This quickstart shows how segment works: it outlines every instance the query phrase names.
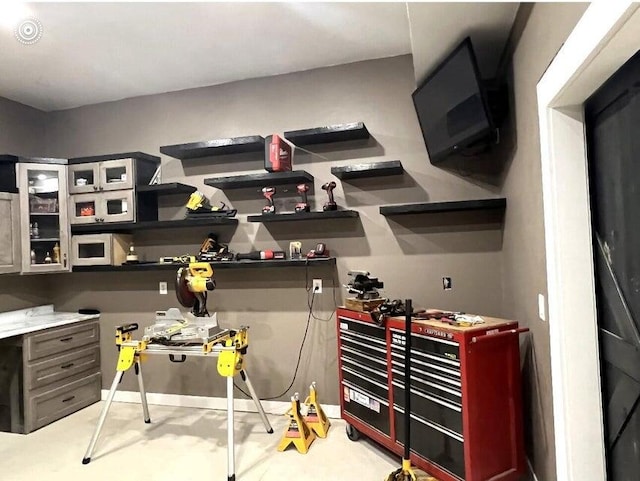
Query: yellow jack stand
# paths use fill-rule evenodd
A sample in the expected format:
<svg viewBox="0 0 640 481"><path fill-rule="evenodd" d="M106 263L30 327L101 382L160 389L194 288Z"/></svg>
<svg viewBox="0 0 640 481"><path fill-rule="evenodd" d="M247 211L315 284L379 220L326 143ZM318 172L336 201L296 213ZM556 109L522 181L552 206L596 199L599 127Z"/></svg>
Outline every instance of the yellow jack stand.
<svg viewBox="0 0 640 481"><path fill-rule="evenodd" d="M307 413L304 419L307 424L319 438L326 438L328 430L331 424L329 420L317 400L316 382L313 382L310 386L310 393L304 403L307 407Z"/></svg>
<svg viewBox="0 0 640 481"><path fill-rule="evenodd" d="M291 398L292 402L292 408L287 412L290 418L288 426L278 446L278 451L283 452L292 442L300 453L304 454L308 453L308 449L316 437L313 431L306 424L300 412L300 403L298 393L294 393L296 394Z"/></svg>

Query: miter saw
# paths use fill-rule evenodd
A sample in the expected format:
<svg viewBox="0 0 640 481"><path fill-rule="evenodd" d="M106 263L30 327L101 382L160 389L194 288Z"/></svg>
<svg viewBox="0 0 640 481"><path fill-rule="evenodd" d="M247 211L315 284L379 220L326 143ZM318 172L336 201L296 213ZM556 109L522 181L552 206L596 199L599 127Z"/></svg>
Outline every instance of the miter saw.
<svg viewBox="0 0 640 481"><path fill-rule="evenodd" d="M228 334L229 330L219 328L216 315L209 316L206 306L208 292L215 290L215 282L213 278L213 270L210 264L205 262L191 263L186 267L182 267L178 269L175 282L175 288L177 299L182 306L191 308L191 312L185 316L176 308L171 308L166 311L156 311L156 318L154 324L145 328L145 333L143 340L147 342L170 345L206 344Z"/></svg>

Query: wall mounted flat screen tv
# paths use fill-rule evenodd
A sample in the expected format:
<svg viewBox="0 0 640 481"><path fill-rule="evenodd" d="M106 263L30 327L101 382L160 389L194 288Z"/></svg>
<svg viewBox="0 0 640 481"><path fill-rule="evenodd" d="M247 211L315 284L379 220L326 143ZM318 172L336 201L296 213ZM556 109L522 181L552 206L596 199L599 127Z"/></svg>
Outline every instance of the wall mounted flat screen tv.
<svg viewBox="0 0 640 481"><path fill-rule="evenodd" d="M468 36L426 79L424 83L411 94L431 163L437 163L458 152L493 136L495 130L470 38Z"/></svg>

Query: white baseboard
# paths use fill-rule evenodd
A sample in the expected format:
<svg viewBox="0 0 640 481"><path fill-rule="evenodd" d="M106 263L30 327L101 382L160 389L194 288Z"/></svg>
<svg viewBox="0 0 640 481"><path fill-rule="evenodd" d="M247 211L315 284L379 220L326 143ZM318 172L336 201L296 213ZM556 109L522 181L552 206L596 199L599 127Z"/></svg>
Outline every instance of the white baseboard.
<svg viewBox="0 0 640 481"><path fill-rule="evenodd" d="M183 407L222 410L226 410L227 402L226 398L156 393L147 393L147 402L151 405L157 405ZM290 408L291 403L283 401L262 401L262 405L265 412L269 414L282 415ZM140 393L136 391L116 391L114 398L115 402L136 403L141 403ZM241 399L235 398L234 403L235 411L248 412L257 412L254 402L250 399ZM340 419L340 407L336 405L321 404L325 413L329 418ZM102 400L106 399L109 390L102 390L101 395Z"/></svg>

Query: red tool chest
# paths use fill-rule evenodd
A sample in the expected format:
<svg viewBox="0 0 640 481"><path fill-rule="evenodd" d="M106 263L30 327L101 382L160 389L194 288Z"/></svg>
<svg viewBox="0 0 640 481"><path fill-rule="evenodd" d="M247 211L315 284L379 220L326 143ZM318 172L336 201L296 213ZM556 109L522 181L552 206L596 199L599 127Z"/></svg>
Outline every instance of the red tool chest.
<svg viewBox="0 0 640 481"><path fill-rule="evenodd" d="M451 326L438 320L416 320L412 321L411 378L411 435L412 463L442 481L516 481L524 472L525 462L523 441L519 341L518 322L484 317L485 323L470 327ZM355 429L398 455L402 454L404 407L404 359L405 347L404 318L389 318L384 326L377 326L368 313L339 308L337 312L339 374L341 387L341 416L350 425L347 432L353 440L356 436Z"/></svg>

